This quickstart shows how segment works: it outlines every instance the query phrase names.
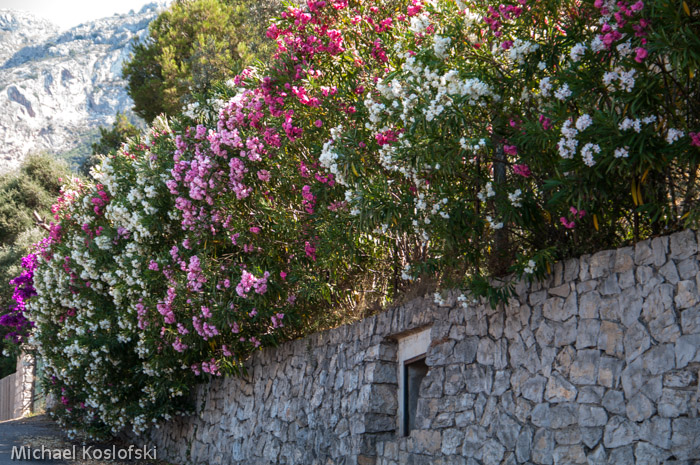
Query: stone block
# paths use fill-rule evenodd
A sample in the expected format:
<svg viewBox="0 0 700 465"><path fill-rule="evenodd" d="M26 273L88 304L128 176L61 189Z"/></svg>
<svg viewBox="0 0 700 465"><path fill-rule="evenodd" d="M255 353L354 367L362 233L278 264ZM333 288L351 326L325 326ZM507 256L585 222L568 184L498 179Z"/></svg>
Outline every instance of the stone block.
<svg viewBox="0 0 700 465"><path fill-rule="evenodd" d="M565 298L569 296L571 292L571 284L567 282L566 283L548 290L549 295L558 296L558 297Z"/></svg>
<svg viewBox="0 0 700 465"><path fill-rule="evenodd" d="M551 429L558 429L565 428L569 426L577 424L578 416L578 405L570 403L563 403L552 406L550 410L551 424Z"/></svg>
<svg viewBox="0 0 700 465"><path fill-rule="evenodd" d="M662 449L669 449L671 445L671 420L667 418L663 418L655 416L641 423L639 431L641 439L650 443Z"/></svg>
<svg viewBox="0 0 700 465"><path fill-rule="evenodd" d="M631 269L623 273L619 273L618 278L618 283L621 289L625 290L630 288L635 285L636 281L635 280L635 269Z"/></svg>
<svg viewBox="0 0 700 465"><path fill-rule="evenodd" d="M455 345L455 341L450 339L443 339L436 343L431 344L430 348L429 348L425 362L428 366L433 367L442 366L453 362L453 353Z"/></svg>
<svg viewBox="0 0 700 465"><path fill-rule="evenodd" d="M640 294L640 289L636 287L634 288L626 289L617 297L618 313L621 321L625 327L629 328L635 323L639 321L643 306L643 300Z"/></svg>
<svg viewBox="0 0 700 465"><path fill-rule="evenodd" d="M629 445L621 447L611 450L608 459L608 464L613 465L635 465L634 449L634 445Z"/></svg>
<svg viewBox="0 0 700 465"><path fill-rule="evenodd" d="M606 354L621 358L623 357L624 351L624 347L623 342L624 332L623 328L620 324L609 321L602 321L598 341L598 348L606 352Z"/></svg>
<svg viewBox="0 0 700 465"><path fill-rule="evenodd" d="M538 429L535 433L531 453L531 459L534 463L542 465L552 465L553 461L554 441L552 432L550 430L542 429Z"/></svg>
<svg viewBox="0 0 700 465"><path fill-rule="evenodd" d="M653 347L647 350L641 358L643 368L652 375L657 375L665 373L676 368L675 365L675 344L662 344Z"/></svg>
<svg viewBox="0 0 700 465"><path fill-rule="evenodd" d="M683 415L687 415L690 410L691 399L693 398L693 392L689 391L664 388L662 391L662 395L658 405L659 416L666 418L676 418Z"/></svg>
<svg viewBox="0 0 700 465"><path fill-rule="evenodd" d="M477 364L470 364L465 369L465 380L467 392L475 394L482 393L490 393L493 383L493 369L488 366L484 366Z"/></svg>
<svg viewBox="0 0 700 465"><path fill-rule="evenodd" d="M492 395L496 396L500 396L508 390L510 386L510 372L505 370L500 370L495 373L493 386Z"/></svg>
<svg viewBox="0 0 700 465"><path fill-rule="evenodd" d="M595 448L600 442L602 438L603 434L603 427L580 427L581 434L581 438L584 445L590 449Z"/></svg>
<svg viewBox="0 0 700 465"><path fill-rule="evenodd" d="M494 426L496 432L496 436L500 444L504 446L506 450L515 450L516 444L521 428L520 424L507 414L501 413L498 418Z"/></svg>
<svg viewBox="0 0 700 465"><path fill-rule="evenodd" d="M603 408L581 403L578 408L578 424L583 427L594 427L605 426L608 420L608 416L606 412Z"/></svg>
<svg viewBox="0 0 700 465"><path fill-rule="evenodd" d="M634 422L641 422L651 417L656 411L654 404L645 396L641 393L638 393L627 402L626 409L627 417Z"/></svg>
<svg viewBox="0 0 700 465"><path fill-rule="evenodd" d="M605 427L603 442L606 448L615 448L624 446L632 443L639 438L639 428L636 423L620 416L613 416Z"/></svg>
<svg viewBox="0 0 700 465"><path fill-rule="evenodd" d="M407 446L408 452L411 452L421 454L432 455L442 448L442 436L440 431L434 430L412 430L410 436L410 441L407 442Z"/></svg>
<svg viewBox="0 0 700 465"><path fill-rule="evenodd" d="M694 334L690 335L685 335L678 338L675 345L676 368L685 368L689 363L693 362L700 361L700 334Z"/></svg>
<svg viewBox="0 0 700 465"><path fill-rule="evenodd" d="M484 465L500 465L505 453L505 447L497 441L493 439L489 439L484 443L482 447L481 452L482 461Z"/></svg>
<svg viewBox="0 0 700 465"><path fill-rule="evenodd" d="M577 398L577 403L600 404L606 388L599 386L579 386L579 392Z"/></svg>
<svg viewBox="0 0 700 465"><path fill-rule="evenodd" d="M587 459L583 448L579 443L574 445L564 445L556 447L553 452L553 461L555 465L563 465L588 464Z"/></svg>
<svg viewBox="0 0 700 465"><path fill-rule="evenodd" d="M577 385L589 385L596 384L598 373L598 368L600 360L600 353L598 350L590 349L579 350L574 361L571 366L569 378L571 382Z"/></svg>
<svg viewBox="0 0 700 465"><path fill-rule="evenodd" d="M575 386L565 379L558 373L554 373L548 380L546 387L545 396L546 400L553 403L564 402L573 402L575 399L577 394L577 390Z"/></svg>
<svg viewBox="0 0 700 465"><path fill-rule="evenodd" d="M441 398L444 392L445 376L444 368L440 367L431 367L421 383L420 393L423 398ZM392 385L387 385L395 391L396 390Z"/></svg>
<svg viewBox="0 0 700 465"><path fill-rule="evenodd" d="M616 250L615 253L615 259L613 268L613 272L618 273L623 273L633 269L634 265L634 251L633 247L624 247Z"/></svg>
<svg viewBox="0 0 700 465"><path fill-rule="evenodd" d="M590 259L589 270L591 278L595 279L608 276L614 264L615 258L615 251L607 250L598 252L592 255Z"/></svg>
<svg viewBox="0 0 700 465"><path fill-rule="evenodd" d="M570 370L571 365L576 357L576 352L572 346L567 346L560 350L556 357L554 365L554 369L561 373L565 378L568 378ZM551 377L551 375L546 377Z"/></svg>
<svg viewBox="0 0 700 465"><path fill-rule="evenodd" d="M597 288L598 284L598 280L587 280L589 281L580 282L576 285L576 289L578 293L578 294L582 294L587 293L593 291Z"/></svg>
<svg viewBox="0 0 700 465"><path fill-rule="evenodd" d="M588 455L588 459L589 465L607 465L607 454L605 449L601 443Z"/></svg>
<svg viewBox="0 0 700 465"><path fill-rule="evenodd" d="M680 261L677 265L677 269L681 280L690 280L695 279L698 274L700 274L700 266L696 257L692 257Z"/></svg>
<svg viewBox="0 0 700 465"><path fill-rule="evenodd" d="M697 285L695 280L686 280L678 282L676 296L674 300L677 308L681 310L697 305L700 297L697 291Z"/></svg>
<svg viewBox="0 0 700 465"><path fill-rule="evenodd" d="M641 241L635 244L634 259L636 265L649 265L653 263L653 259L651 245L651 241L647 239L648 240Z"/></svg>
<svg viewBox="0 0 700 465"><path fill-rule="evenodd" d="M692 230L686 230L671 235L668 239L670 239L670 258L677 260L681 260L686 259L696 254L698 250L698 246L695 234Z"/></svg>
<svg viewBox="0 0 700 465"><path fill-rule="evenodd" d="M681 311L681 327L683 335L696 334L700 334L700 306L693 306L695 307L684 309L686 310Z"/></svg>
<svg viewBox="0 0 700 465"><path fill-rule="evenodd" d="M646 298L643 305L642 314L644 321L648 322L654 319L660 315L665 311L673 308L673 296L677 287L668 284L662 284L655 287Z"/></svg>
<svg viewBox="0 0 700 465"><path fill-rule="evenodd" d="M493 366L497 369L504 369L507 365L507 341L504 339L499 339L497 342L487 338L483 338L479 341L476 358L478 363L484 365Z"/></svg>
<svg viewBox="0 0 700 465"><path fill-rule="evenodd" d="M464 432L458 429L452 428L443 430L442 437L441 453L444 455L453 455L457 454L459 449L462 444L462 441L464 437Z"/></svg>
<svg viewBox="0 0 700 465"><path fill-rule="evenodd" d="M597 319L599 316L599 310L601 303L601 296L599 292L595 291L590 291L592 292L587 292L580 295L579 309L579 313L581 318L593 319Z"/></svg>
<svg viewBox="0 0 700 465"><path fill-rule="evenodd" d="M563 311L564 299L560 297L551 297L546 300L543 305L543 316L548 319L554 321L562 321L567 318L571 316L570 315L563 319Z"/></svg>
<svg viewBox="0 0 700 465"><path fill-rule="evenodd" d="M669 458L670 453L650 444L646 442L638 442L635 447L635 461L636 465L659 465L663 463Z"/></svg>
<svg viewBox="0 0 700 465"><path fill-rule="evenodd" d="M669 242L668 237L663 236L652 239L651 244L653 258L653 262L654 266L659 267L663 265L666 262L668 253L668 246Z"/></svg>
<svg viewBox="0 0 700 465"><path fill-rule="evenodd" d="M697 417L693 418L682 418L674 419L672 423L671 452L675 455L677 459L697 461L700 457L700 418Z"/></svg>
<svg viewBox="0 0 700 465"><path fill-rule="evenodd" d="M616 274L612 274L605 278L602 282L598 289L601 295L605 296L618 295L621 291Z"/></svg>
<svg viewBox="0 0 700 465"><path fill-rule="evenodd" d="M620 391L610 390L605 393L602 404L609 413L620 415L626 415L626 407L624 394Z"/></svg>
<svg viewBox="0 0 700 465"><path fill-rule="evenodd" d="M533 437L533 433L531 428L525 425L521 430L516 443L515 454L517 461L520 463L526 462L530 460L532 448Z"/></svg>
<svg viewBox="0 0 700 465"><path fill-rule="evenodd" d="M602 356L599 364L598 375L598 384L608 388L616 388L620 381L620 376L622 371L623 363L622 361L614 357Z"/></svg>
<svg viewBox="0 0 700 465"><path fill-rule="evenodd" d="M462 448L462 455L465 457L471 457L478 460L481 459L481 449L488 436L486 429L478 425L468 425L465 431Z"/></svg>
<svg viewBox="0 0 700 465"><path fill-rule="evenodd" d="M551 408L550 404L546 403L542 403L537 405L532 409L531 414L531 423L536 426L542 428L549 428L551 425Z"/></svg>
<svg viewBox="0 0 700 465"><path fill-rule="evenodd" d="M542 401L543 394L545 386L546 380L543 376L537 375L533 377L528 379L521 387L521 394L524 398L536 403L538 403Z"/></svg>
<svg viewBox="0 0 700 465"><path fill-rule="evenodd" d="M680 277L674 261L670 260L664 265L659 269L659 274L665 278L666 282L675 285L680 281Z"/></svg>
<svg viewBox="0 0 700 465"><path fill-rule="evenodd" d="M663 387L685 388L697 385L698 381L698 376L696 372L692 370L681 369L671 372L665 374L663 378Z"/></svg>
<svg viewBox="0 0 700 465"><path fill-rule="evenodd" d="M637 322L629 327L625 333L623 342L625 350L625 359L630 362L637 358L649 348L651 343L650 337L645 327L641 323Z"/></svg>
<svg viewBox="0 0 700 465"><path fill-rule="evenodd" d="M576 342L577 328L577 319L575 316L564 322L553 322L551 323L554 330L554 345L557 347L561 347L567 345L571 345Z"/></svg>
<svg viewBox="0 0 700 465"><path fill-rule="evenodd" d="M598 341L601 322L597 319L580 319L578 325L578 329L576 343L576 348L580 350L585 348L596 347Z"/></svg>
<svg viewBox="0 0 700 465"><path fill-rule="evenodd" d="M660 315L649 322L649 329L653 338L662 343L675 342L681 334L681 330L678 324L675 311L669 308Z"/></svg>
<svg viewBox="0 0 700 465"><path fill-rule="evenodd" d="M535 337L538 345L542 347L549 346L553 344L554 340L554 328L549 324L545 322L540 324L535 333Z"/></svg>

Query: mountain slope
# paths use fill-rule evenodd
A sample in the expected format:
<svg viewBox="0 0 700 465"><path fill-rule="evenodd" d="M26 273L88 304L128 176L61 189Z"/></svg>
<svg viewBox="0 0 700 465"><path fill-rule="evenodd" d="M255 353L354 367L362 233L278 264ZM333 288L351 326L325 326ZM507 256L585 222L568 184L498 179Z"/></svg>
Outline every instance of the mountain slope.
<svg viewBox="0 0 700 465"><path fill-rule="evenodd" d="M44 150L54 153L63 153L88 144L98 128L112 123L116 112L129 113L133 104L126 91L126 83L121 76L122 64L129 58L131 38L145 36L149 22L156 17L161 7L155 3L144 6L138 13L114 16L86 23L61 33L56 26L23 12L0 9L0 141L0 172L16 168L28 153Z"/></svg>

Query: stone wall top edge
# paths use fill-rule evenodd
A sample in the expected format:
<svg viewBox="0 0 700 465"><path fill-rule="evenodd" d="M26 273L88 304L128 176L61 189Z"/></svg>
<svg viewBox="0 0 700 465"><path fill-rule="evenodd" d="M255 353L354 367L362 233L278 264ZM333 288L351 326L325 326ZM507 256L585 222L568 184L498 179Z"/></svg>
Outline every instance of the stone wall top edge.
<svg viewBox="0 0 700 465"><path fill-rule="evenodd" d="M431 325L437 312L447 312L454 307L458 291L451 290L447 292L448 299L445 306L436 306L431 295L420 296L387 309L369 317L333 328L314 333L300 339L285 342L276 347L263 349L261 353L255 353L247 363L266 358L268 351L284 351L291 354L296 354L338 343L347 342L348 336L357 336L364 345L369 345L372 338L378 336L391 340L423 329ZM670 245L679 237L692 235L697 248L700 243L700 230L687 229L664 236L646 239L633 244L615 249L610 249L566 259L558 262L544 280L529 282L522 280L515 283L516 294L520 295L538 291L547 291L566 283L577 282L581 280L580 266L588 266L592 257L606 257L612 262L610 268L612 272L617 255L621 252L634 254L637 248L651 247L652 241L660 239L665 242L667 255L672 253ZM489 306L484 300L475 304L471 304L467 310ZM372 330L364 334L361 330L368 328ZM632 266L637 267L641 265L634 262ZM555 277L556 273L561 273L561 277Z"/></svg>

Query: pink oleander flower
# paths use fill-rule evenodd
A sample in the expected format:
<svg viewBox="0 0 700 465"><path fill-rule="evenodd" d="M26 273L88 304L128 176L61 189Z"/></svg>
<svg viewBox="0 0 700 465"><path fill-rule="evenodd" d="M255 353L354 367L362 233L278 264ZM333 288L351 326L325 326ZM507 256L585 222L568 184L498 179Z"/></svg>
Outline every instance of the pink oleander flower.
<svg viewBox="0 0 700 465"><path fill-rule="evenodd" d="M305 246L305 252L308 258L309 257L312 261L316 261L316 248L308 241L306 241Z"/></svg>
<svg viewBox="0 0 700 465"><path fill-rule="evenodd" d="M513 165L513 172L517 175L527 178L531 176L531 171L528 165L524 164L515 164L517 165Z"/></svg>
<svg viewBox="0 0 700 465"><path fill-rule="evenodd" d="M565 218L566 217L562 217L561 216L560 221L565 228L569 229L573 229L575 226L575 222L572 220L570 221Z"/></svg>
<svg viewBox="0 0 700 465"><path fill-rule="evenodd" d="M642 47L638 47L635 51L636 52L635 61L639 63L643 63L642 62L648 55L648 51Z"/></svg>
<svg viewBox="0 0 700 465"><path fill-rule="evenodd" d="M543 115L539 115L539 122L541 123L544 130L548 130L552 128L552 124L551 119L548 118Z"/></svg>
<svg viewBox="0 0 700 465"><path fill-rule="evenodd" d="M580 219L584 217L586 213L585 210L577 210L575 207L571 206L570 209L570 211L574 217L575 218Z"/></svg>
<svg viewBox="0 0 700 465"><path fill-rule="evenodd" d="M514 145L504 145L503 149L505 153L509 155L516 156L518 152L517 149L518 148Z"/></svg>
<svg viewBox="0 0 700 465"><path fill-rule="evenodd" d="M691 145L693 146L700 147L700 132L690 132L689 135L691 139Z"/></svg>
<svg viewBox="0 0 700 465"><path fill-rule="evenodd" d="M269 171L265 170L259 170L257 173L258 178L262 181L265 182L269 181L271 176Z"/></svg>

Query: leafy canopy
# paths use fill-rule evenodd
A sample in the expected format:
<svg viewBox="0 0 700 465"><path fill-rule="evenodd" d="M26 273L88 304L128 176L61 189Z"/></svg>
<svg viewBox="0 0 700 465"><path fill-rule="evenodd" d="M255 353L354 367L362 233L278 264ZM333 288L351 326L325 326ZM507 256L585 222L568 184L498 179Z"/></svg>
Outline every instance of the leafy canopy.
<svg viewBox="0 0 700 465"><path fill-rule="evenodd" d="M128 81L128 91L134 102L134 109L137 114L149 122L162 113L176 115L193 92L208 93L214 83L228 80L237 74L244 66L253 62L260 54L269 52L272 46L266 42L264 31L265 18L277 11L276 3L266 2L256 6L255 2L227 2L219 0L178 0L151 23L147 39L134 44L132 59L123 67L123 75ZM251 21L248 16L251 7L259 16Z"/></svg>

